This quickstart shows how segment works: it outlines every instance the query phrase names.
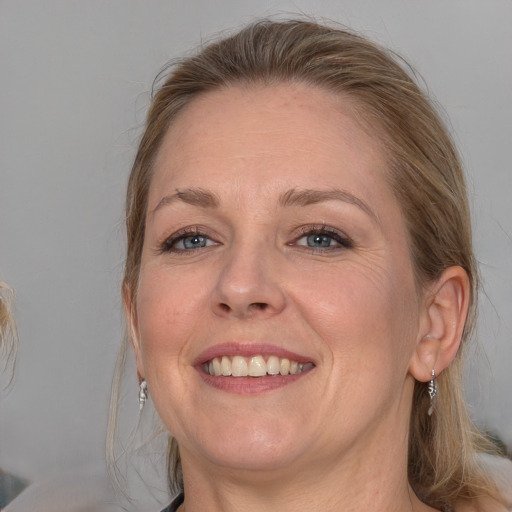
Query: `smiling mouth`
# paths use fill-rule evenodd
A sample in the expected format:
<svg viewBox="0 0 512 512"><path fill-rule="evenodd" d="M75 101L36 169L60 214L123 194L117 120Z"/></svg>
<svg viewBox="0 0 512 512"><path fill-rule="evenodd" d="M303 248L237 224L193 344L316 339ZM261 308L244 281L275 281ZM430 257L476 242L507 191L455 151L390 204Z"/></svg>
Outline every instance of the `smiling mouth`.
<svg viewBox="0 0 512 512"><path fill-rule="evenodd" d="M228 356L217 357L203 364L203 371L210 376L219 377L256 377L296 375L311 370L314 366L312 362L304 363L300 363L296 361L272 355L266 358L261 355L256 355L248 358L238 355L232 357Z"/></svg>

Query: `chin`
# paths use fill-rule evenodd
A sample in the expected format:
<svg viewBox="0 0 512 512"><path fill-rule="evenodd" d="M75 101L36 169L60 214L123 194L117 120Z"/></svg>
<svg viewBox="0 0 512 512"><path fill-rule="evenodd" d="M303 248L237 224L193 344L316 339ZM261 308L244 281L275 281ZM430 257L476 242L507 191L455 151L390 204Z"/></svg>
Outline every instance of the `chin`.
<svg viewBox="0 0 512 512"><path fill-rule="evenodd" d="M209 454L209 459L212 464L218 467L238 471L257 472L262 471L270 473L291 467L296 459L295 454L289 453L283 453L279 446L274 449L262 449L260 446L249 449L244 452L242 448L220 452L219 450Z"/></svg>
<svg viewBox="0 0 512 512"><path fill-rule="evenodd" d="M298 439L294 427L290 425L276 425L277 421L273 419L270 428L267 422L264 426L260 423L248 425L241 422L234 421L230 424L230 428L209 430L211 434L201 439L201 445L197 448L202 452L201 456L208 460L215 466L243 471L256 471L263 470L267 471L280 470L294 463L305 449L306 441Z"/></svg>

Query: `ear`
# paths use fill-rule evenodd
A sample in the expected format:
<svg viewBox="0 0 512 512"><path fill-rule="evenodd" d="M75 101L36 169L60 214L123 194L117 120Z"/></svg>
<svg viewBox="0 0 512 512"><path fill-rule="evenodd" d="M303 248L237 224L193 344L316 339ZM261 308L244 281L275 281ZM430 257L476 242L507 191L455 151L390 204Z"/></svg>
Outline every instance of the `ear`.
<svg viewBox="0 0 512 512"><path fill-rule="evenodd" d="M145 374L144 371L142 359L142 353L140 340L136 304L134 297L134 294L128 285L124 283L122 288L123 304L128 332L135 356L137 372L139 381L143 379Z"/></svg>
<svg viewBox="0 0 512 512"><path fill-rule="evenodd" d="M437 281L431 284L425 296L424 309L420 338L410 361L409 372L417 381L428 382L431 378L431 372L435 369L435 375L439 376L442 372L454 359L460 344L469 308L471 290L468 276L465 270L459 266L453 266L445 270Z"/></svg>

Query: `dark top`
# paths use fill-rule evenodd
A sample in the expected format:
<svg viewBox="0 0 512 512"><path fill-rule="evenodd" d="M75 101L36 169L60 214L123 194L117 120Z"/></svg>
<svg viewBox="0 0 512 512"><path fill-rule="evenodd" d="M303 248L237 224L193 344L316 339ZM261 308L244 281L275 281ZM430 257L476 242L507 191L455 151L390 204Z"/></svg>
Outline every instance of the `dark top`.
<svg viewBox="0 0 512 512"><path fill-rule="evenodd" d="M163 510L161 511L164 512L176 512L179 506L183 503L184 499L184 496L182 492L181 494L177 496L169 506Z"/></svg>
<svg viewBox="0 0 512 512"><path fill-rule="evenodd" d="M0 468L0 507L4 507L19 494L30 483L26 480L5 472Z"/></svg>

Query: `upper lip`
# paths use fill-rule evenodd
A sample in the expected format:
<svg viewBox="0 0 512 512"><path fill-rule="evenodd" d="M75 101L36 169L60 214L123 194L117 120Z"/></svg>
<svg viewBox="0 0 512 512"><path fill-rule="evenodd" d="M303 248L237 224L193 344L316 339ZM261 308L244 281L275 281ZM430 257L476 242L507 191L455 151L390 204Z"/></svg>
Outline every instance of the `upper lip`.
<svg viewBox="0 0 512 512"><path fill-rule="evenodd" d="M239 355L245 357L250 357L260 355L267 357L273 355L282 358L286 358L293 361L304 364L314 362L311 358L294 352L275 345L263 343L237 342L229 342L216 345L209 348L202 352L194 361L194 366L199 366L217 357L228 356L234 356Z"/></svg>

